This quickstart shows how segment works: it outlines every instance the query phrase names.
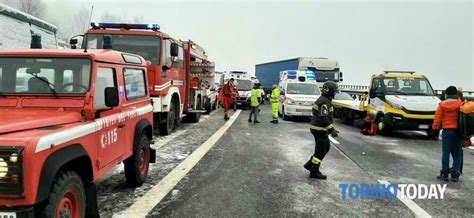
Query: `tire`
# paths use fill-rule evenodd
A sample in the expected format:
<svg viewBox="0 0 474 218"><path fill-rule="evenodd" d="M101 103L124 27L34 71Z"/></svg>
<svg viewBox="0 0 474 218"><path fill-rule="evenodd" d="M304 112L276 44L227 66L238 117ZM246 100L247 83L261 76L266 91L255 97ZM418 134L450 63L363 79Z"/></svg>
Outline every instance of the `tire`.
<svg viewBox="0 0 474 218"><path fill-rule="evenodd" d="M138 141L138 144L134 145L133 154L128 158L124 161L125 175L127 184L133 187L138 187L142 185L145 181L148 173L149 164L150 160L150 143L146 135L143 132Z"/></svg>
<svg viewBox="0 0 474 218"><path fill-rule="evenodd" d="M175 126L176 118L176 102L174 98L173 97L172 102L169 112L165 113L164 114L164 122L161 122L159 126L159 133L162 135L170 135L173 130Z"/></svg>
<svg viewBox="0 0 474 218"><path fill-rule="evenodd" d="M210 114L210 113L212 109L211 102L210 103L210 98L206 98L205 106L206 114Z"/></svg>
<svg viewBox="0 0 474 218"><path fill-rule="evenodd" d="M285 116L285 111L283 106L281 116L283 120L287 121L291 118L289 117L286 115Z"/></svg>
<svg viewBox="0 0 474 218"><path fill-rule="evenodd" d="M214 110L216 110L218 105L217 100L218 99L216 99L211 109Z"/></svg>
<svg viewBox="0 0 474 218"><path fill-rule="evenodd" d="M48 197L45 201L40 204L38 204L37 217L85 217L86 213L86 197L84 185L81 178L77 172L73 171L66 171L64 172L59 172L55 178Z"/></svg>
<svg viewBox="0 0 474 218"><path fill-rule="evenodd" d="M389 136L390 135L392 131L391 129L386 123L383 115L377 119L377 132L381 135L385 136Z"/></svg>
<svg viewBox="0 0 474 218"><path fill-rule="evenodd" d="M194 123L198 123L200 119L201 113L192 113L187 115L188 119L189 122ZM198 96L197 105L196 109L199 110L201 109L201 98L199 97Z"/></svg>
<svg viewBox="0 0 474 218"><path fill-rule="evenodd" d="M342 120L344 124L349 125L353 125L354 121L354 116L352 111L347 110L343 110L342 115Z"/></svg>

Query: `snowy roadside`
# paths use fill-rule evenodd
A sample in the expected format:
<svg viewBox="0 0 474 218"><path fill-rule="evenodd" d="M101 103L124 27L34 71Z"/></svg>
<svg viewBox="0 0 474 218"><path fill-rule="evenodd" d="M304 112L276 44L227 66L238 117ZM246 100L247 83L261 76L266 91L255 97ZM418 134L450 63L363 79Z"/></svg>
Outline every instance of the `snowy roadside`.
<svg viewBox="0 0 474 218"><path fill-rule="evenodd" d="M185 159L200 145L205 141L218 129L225 123L221 115L222 111L218 110L206 116L202 116L200 122L194 124L184 123L169 136L158 136L155 143L151 147L157 150L157 156L156 163L150 165L147 181L141 187L135 188L128 187L125 182L124 172L122 164L117 166L112 173L108 174L105 179L102 179L97 182L98 186L98 204L101 217L112 217L114 213L117 213L126 209L133 204L136 199L143 195L156 184Z"/></svg>

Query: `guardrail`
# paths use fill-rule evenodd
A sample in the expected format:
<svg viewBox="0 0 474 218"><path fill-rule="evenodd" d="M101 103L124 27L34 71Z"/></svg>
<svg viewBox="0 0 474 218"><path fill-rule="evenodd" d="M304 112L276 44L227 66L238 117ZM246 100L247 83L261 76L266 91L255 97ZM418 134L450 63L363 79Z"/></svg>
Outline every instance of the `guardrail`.
<svg viewBox="0 0 474 218"><path fill-rule="evenodd" d="M340 90L349 94L357 96L360 95L362 95L369 91L370 87L369 86L357 85L351 85L341 84L343 85L339 85ZM463 91L464 98L468 99L469 100L474 101L474 91ZM434 90L437 96L440 97L444 95L444 90Z"/></svg>

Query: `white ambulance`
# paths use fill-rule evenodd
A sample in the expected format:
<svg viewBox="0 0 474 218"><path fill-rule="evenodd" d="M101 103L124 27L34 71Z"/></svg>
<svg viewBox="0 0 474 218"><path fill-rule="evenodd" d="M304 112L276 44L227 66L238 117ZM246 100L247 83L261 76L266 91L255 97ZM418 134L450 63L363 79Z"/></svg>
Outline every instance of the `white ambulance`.
<svg viewBox="0 0 474 218"><path fill-rule="evenodd" d="M280 76L279 87L281 91L280 101L279 112L281 116L285 121L292 117L312 117L312 106L314 102L318 99L321 94L320 90L318 86L315 74L313 71L305 70L288 70L280 72Z"/></svg>

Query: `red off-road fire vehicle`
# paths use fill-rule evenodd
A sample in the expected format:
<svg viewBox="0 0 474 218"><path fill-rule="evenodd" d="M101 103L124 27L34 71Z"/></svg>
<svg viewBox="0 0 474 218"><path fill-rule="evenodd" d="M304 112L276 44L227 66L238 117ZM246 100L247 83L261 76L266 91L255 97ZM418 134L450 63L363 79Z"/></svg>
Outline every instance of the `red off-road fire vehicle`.
<svg viewBox="0 0 474 218"><path fill-rule="evenodd" d="M35 50L7 51L0 52L0 217L20 217L37 215L35 217L82 217L86 215L97 215L97 205L94 181L102 177L120 163L124 162L126 182L132 186L140 186L147 177L149 163L155 161L155 152L150 147L153 131L153 110L147 87L146 67L145 60L140 56L109 50L84 51L80 50Z"/></svg>
<svg viewBox="0 0 474 218"><path fill-rule="evenodd" d="M203 84L204 78L213 77L214 71L214 63L209 61L206 53L203 48L191 41L180 41L161 31L159 25L155 24L132 24L110 23L100 23L92 22L91 27L84 36L82 48L91 49L100 49L104 48L105 37L109 37L111 41L111 48L115 50L139 55L146 59L147 63L148 77L149 84L148 89L152 98L155 122L161 134L168 135L180 122L182 117L191 122L198 122L201 114L205 112L210 106L206 89L211 89ZM71 44L75 47L74 43Z"/></svg>

